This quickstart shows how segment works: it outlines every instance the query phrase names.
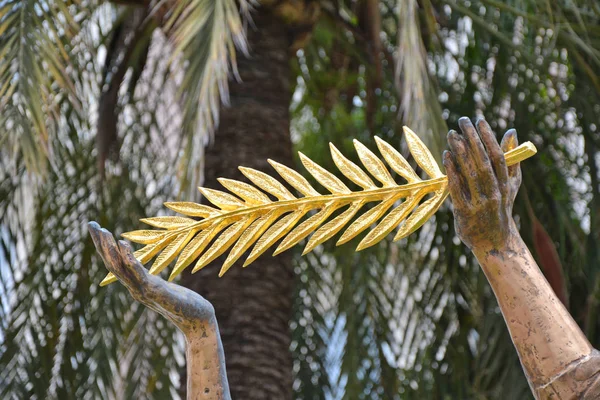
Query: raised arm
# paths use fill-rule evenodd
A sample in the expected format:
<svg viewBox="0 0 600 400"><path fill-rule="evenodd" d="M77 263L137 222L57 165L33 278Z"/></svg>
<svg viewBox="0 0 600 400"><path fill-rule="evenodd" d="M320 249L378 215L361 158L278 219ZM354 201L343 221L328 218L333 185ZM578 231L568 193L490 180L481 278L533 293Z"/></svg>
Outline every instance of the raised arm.
<svg viewBox="0 0 600 400"><path fill-rule="evenodd" d="M509 129L499 145L489 125L484 120L478 120L476 130L468 118L460 118L459 123L462 134L452 131L448 134L449 151L444 152L443 161L448 175L450 195L453 202L456 232L462 241L475 255L493 289L533 393L539 399L600 399L600 354L593 348L567 310L555 294L538 267L518 232L512 216L513 203L521 181L520 166L516 165L507 168L502 154L518 145L516 131Z"/></svg>
<svg viewBox="0 0 600 400"><path fill-rule="evenodd" d="M133 298L167 318L184 333L186 340L187 378L187 399L230 400L230 396L225 367L225 357L213 306L200 295L181 286L167 282L159 277L152 275L135 259L129 245L123 241L117 243L110 232L101 228L96 222L91 222L88 227L94 243L106 266L129 291Z"/></svg>

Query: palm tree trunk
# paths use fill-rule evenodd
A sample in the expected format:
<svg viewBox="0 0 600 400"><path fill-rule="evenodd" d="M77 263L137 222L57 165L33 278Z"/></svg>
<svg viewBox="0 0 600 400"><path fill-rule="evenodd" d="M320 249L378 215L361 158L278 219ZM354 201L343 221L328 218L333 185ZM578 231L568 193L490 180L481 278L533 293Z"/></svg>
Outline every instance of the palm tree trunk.
<svg viewBox="0 0 600 400"><path fill-rule="evenodd" d="M183 280L184 285L198 292L214 305L224 348L232 399L292 399L292 369L289 321L291 317L293 276L290 253L285 253L279 256L263 255L248 268L242 270L240 263L232 267L223 278L218 278L218 271L225 259L221 258L194 275L185 274ZM242 82L232 84L230 91L231 106L223 109L215 141L206 151L204 187L219 188L217 177L226 177L246 181L236 167L241 165L272 173L267 157L288 165L292 163L289 129L289 105L291 100L290 41L286 26L267 9L260 7L253 16L254 26L249 27L248 38L251 51L251 57L240 57L238 66Z"/></svg>

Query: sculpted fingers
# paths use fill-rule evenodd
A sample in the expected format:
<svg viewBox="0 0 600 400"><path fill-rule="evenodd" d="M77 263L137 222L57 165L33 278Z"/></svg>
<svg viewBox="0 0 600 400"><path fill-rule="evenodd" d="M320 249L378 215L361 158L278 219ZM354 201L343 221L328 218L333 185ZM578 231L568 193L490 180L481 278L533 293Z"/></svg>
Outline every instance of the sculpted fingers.
<svg viewBox="0 0 600 400"><path fill-rule="evenodd" d="M477 120L477 128L482 141L485 145L489 159L495 173L500 191L503 197L508 195L508 172L503 152L500 147L492 130L488 123L482 119Z"/></svg>
<svg viewBox="0 0 600 400"><path fill-rule="evenodd" d="M475 128L468 117L461 117L458 122L461 130L467 142L472 160L476 167L476 173L479 181L481 194L488 196L492 194L497 188L496 179L487 153Z"/></svg>
<svg viewBox="0 0 600 400"><path fill-rule="evenodd" d="M503 152L507 152L517 147L518 147L518 140L517 133L515 129L511 129L506 132L501 141L501 148ZM508 167L508 173L510 178L516 177L520 170L520 163L518 163Z"/></svg>
<svg viewBox="0 0 600 400"><path fill-rule="evenodd" d="M511 195L509 200L514 201L516 194L521 183L521 174L520 163L507 167L509 180L509 184ZM517 133L515 129L509 129L503 137L500 145L503 152L506 152L515 148L518 147L518 140Z"/></svg>
<svg viewBox="0 0 600 400"><path fill-rule="evenodd" d="M119 252L123 261L123 267L121 273L121 275L117 277L131 290L134 288L139 290L139 286L143 284L146 278L147 273L145 269L138 260L134 257L132 249L130 245L125 241L121 240L118 242Z"/></svg>
<svg viewBox="0 0 600 400"><path fill-rule="evenodd" d="M142 265L136 260L128 243L121 241L117 244L112 234L107 230L101 227L95 222L90 222L88 226L92 239L97 250L104 262L107 269L115 275L128 289L131 293L135 296L141 292L141 288L144 284L145 275L145 271Z"/></svg>
<svg viewBox="0 0 600 400"><path fill-rule="evenodd" d="M467 185L469 194L469 198L474 198L479 193L481 193L480 181L477 170L478 168L474 160L467 143L466 139L455 131L451 130L448 134L447 139L450 150L453 156L453 160Z"/></svg>
<svg viewBox="0 0 600 400"><path fill-rule="evenodd" d="M483 145L475 128L468 117L461 117L458 121L458 123L464 138L465 138L473 154L475 160L479 167L483 167L486 162L489 163L489 161Z"/></svg>
<svg viewBox="0 0 600 400"><path fill-rule="evenodd" d="M110 232L100 227L97 223L92 221L88 224L88 228L93 241L96 248L104 262L106 267L117 276L120 274L122 267L122 263L120 255L117 249L117 246L114 238Z"/></svg>
<svg viewBox="0 0 600 400"><path fill-rule="evenodd" d="M450 151L444 151L443 156L443 164L445 168L448 179L448 185L451 198L454 205L455 209L465 208L468 207L469 190L464 181L464 179L461 175L453 155Z"/></svg>
<svg viewBox="0 0 600 400"><path fill-rule="evenodd" d="M478 191L472 193L473 195L480 194L486 196L490 196L497 188L497 184L488 155L475 128L468 117L461 117L458 122L469 149L470 161L473 165L478 187Z"/></svg>

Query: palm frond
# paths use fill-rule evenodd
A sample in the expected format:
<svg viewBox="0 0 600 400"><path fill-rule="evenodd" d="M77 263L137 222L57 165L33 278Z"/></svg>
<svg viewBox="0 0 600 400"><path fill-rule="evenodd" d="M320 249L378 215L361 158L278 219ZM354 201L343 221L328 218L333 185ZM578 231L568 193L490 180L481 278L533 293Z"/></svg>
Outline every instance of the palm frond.
<svg viewBox="0 0 600 400"><path fill-rule="evenodd" d="M320 194L297 172L273 160L268 161L285 181L305 196L297 198L278 180L262 172L250 168L240 167L241 172L256 186L228 179L220 179L221 184L233 194L207 188L198 189L217 208L188 202L165 203L167 207L185 215L204 218L199 221L185 217L162 217L146 218L141 221L160 230L141 230L124 233L123 237L133 242L147 245L135 252L135 256L144 264L157 256L150 270L150 274L158 274L179 256L169 280L173 279L199 257L192 272L198 271L233 246L220 271L220 277L253 245L254 246L243 266L248 266L277 241L284 238L275 251L275 255L287 250L314 232L303 251L304 255L335 235L348 224L365 204L378 201L380 205L365 213L366 217L357 219L347 228L338 244L344 243L358 235L378 220L396 201L405 200L385 216L359 243L357 251L375 245L402 223L393 240L400 240L417 230L437 211L448 195L447 182L431 153L415 133L405 126L405 137L414 158L430 179L422 180L410 167L404 157L385 141L375 138L381 153L392 169L406 180L407 184L398 184L392 177L382 160L356 139L354 144L364 168L382 185L378 187L362 168L346 158L331 144L331 155L340 172L348 179L364 189L359 191L352 191L337 177L301 153L300 158L305 168L331 194ZM506 154L507 165L511 165L536 153L535 147L529 141ZM102 281L103 285L116 281L116 277L110 274ZM330 215L346 206L344 211L323 225ZM310 212L319 211L299 224L301 219ZM259 188L278 199L274 202ZM420 203L428 194L432 197Z"/></svg>
<svg viewBox="0 0 600 400"><path fill-rule="evenodd" d="M228 79L231 73L237 76L236 47L247 54L247 47L244 29L238 8L247 16L249 5L246 1L226 0L213 1L209 0L185 0L177 4L165 27L174 45L174 56L182 55L185 60L181 85L183 101L183 123L185 146L184 155L180 161L181 176L184 188L193 188L202 180L203 148L212 138L219 117L220 101L228 105ZM176 73L180 72L180 68L175 68Z"/></svg>
<svg viewBox="0 0 600 400"><path fill-rule="evenodd" d="M67 48L79 30L78 18L74 16L81 5L75 1L8 0L0 3L0 108L3 112L0 116L0 145L6 139L10 147L22 153L26 166L33 172L44 172L48 152L48 139L56 106L61 96L57 92L64 94L76 105L75 86L69 73L70 57Z"/></svg>
<svg viewBox="0 0 600 400"><path fill-rule="evenodd" d="M398 1L398 54L395 75L397 89L400 99L400 114L404 123L413 127L422 134L427 144L436 156L441 155L445 139L442 135L448 131L445 121L442 116L442 111L435 88L433 80L429 73L428 56L422 37L422 31L419 20L419 5L417 0ZM424 12L433 12L430 8L425 7Z"/></svg>

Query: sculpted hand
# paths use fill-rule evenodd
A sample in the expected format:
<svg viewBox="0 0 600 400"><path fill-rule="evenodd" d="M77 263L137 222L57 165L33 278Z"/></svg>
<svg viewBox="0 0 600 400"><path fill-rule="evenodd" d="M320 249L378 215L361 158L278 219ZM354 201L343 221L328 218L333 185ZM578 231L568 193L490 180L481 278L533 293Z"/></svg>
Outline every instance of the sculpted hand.
<svg viewBox="0 0 600 400"><path fill-rule="evenodd" d="M201 296L195 292L178 285L167 282L161 278L150 274L146 270L133 255L130 245L124 241L116 242L111 233L94 222L89 222L89 230L97 250L101 256L106 266L129 291L133 298L148 307L161 314L173 322L185 333L207 322L215 322L215 315L213 306Z"/></svg>
<svg viewBox="0 0 600 400"><path fill-rule="evenodd" d="M157 276L151 275L135 258L130 246L123 241L116 242L111 233L94 222L89 222L89 230L97 250L107 267L129 291L134 299L164 316L172 322L184 333L186 340L187 376L187 398L205 400L231 400L226 373L225 360L214 309L211 303L195 292L184 287L168 282Z"/></svg>
<svg viewBox="0 0 600 400"><path fill-rule="evenodd" d="M477 120L477 130L468 118L464 117L459 120L460 134L453 130L448 133L448 142L450 150L444 152L443 163L447 172L449 189L454 209L455 229L462 242L473 251L492 251L504 248L510 235L519 235L512 217L512 206L522 179L519 164L507 167L505 162L504 153L518 146L517 135L514 129L507 131L499 145L492 130L485 120Z"/></svg>
<svg viewBox="0 0 600 400"><path fill-rule="evenodd" d="M489 126L484 120L478 120L476 130L468 118L460 118L459 123L462 134L452 131L448 134L449 151L444 152L443 161L446 168L449 190L454 209L455 229L459 237L474 253L495 295L533 393L536 399L600 399L600 353L593 349L574 320L553 291L518 233L512 215L513 203L521 181L519 164L507 168L503 153L518 146L515 130L509 130L504 136L500 146Z"/></svg>

